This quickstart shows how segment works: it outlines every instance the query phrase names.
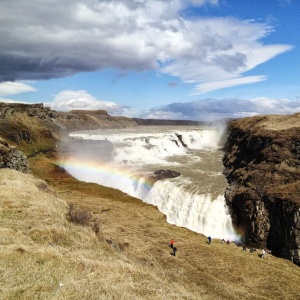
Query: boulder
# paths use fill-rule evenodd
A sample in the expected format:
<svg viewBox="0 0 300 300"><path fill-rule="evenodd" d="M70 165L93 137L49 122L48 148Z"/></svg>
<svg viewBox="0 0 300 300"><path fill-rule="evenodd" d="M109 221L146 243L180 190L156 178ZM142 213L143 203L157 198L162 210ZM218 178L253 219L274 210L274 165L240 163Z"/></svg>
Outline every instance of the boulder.
<svg viewBox="0 0 300 300"><path fill-rule="evenodd" d="M181 174L175 171L169 170L165 170L161 169L154 172L154 175L148 177L147 180L149 182L153 185L156 181L168 178L175 178L181 175Z"/></svg>

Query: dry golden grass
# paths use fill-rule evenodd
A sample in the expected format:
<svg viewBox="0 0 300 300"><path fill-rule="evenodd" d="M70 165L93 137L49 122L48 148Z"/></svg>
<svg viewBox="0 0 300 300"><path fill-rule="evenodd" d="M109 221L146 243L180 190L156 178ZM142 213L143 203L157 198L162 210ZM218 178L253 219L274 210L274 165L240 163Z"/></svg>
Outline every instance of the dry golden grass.
<svg viewBox="0 0 300 300"><path fill-rule="evenodd" d="M300 127L300 113L295 113L297 114L287 115L260 115L252 117L248 117L244 118L238 120L239 126L240 128L245 129L249 129L249 127L253 127L255 129L275 131L282 131L291 129L298 128Z"/></svg>
<svg viewBox="0 0 300 300"><path fill-rule="evenodd" d="M17 146L19 150L23 151L27 156L35 155L38 152L52 151L56 146L56 138L58 138L57 130L53 130L53 122L52 124L31 116L23 111L19 111L17 109L5 120L1 120L0 136L5 139L9 142L9 144ZM49 127L46 127L48 123ZM24 134L26 137L25 139Z"/></svg>
<svg viewBox="0 0 300 300"><path fill-rule="evenodd" d="M288 117L285 115L267 115L268 119L261 124L265 129L272 130L286 130L297 127L299 128L300 126L300 115L299 113L297 114L289 115Z"/></svg>
<svg viewBox="0 0 300 300"><path fill-rule="evenodd" d="M299 299L300 291L300 268L287 261L269 255L266 260L258 258L259 252L247 253L233 244L226 245L215 239L209 246L204 236L176 226L166 223L164 215L155 208L116 190L78 181L57 169L50 158L36 157L31 162L34 172L46 180L47 184L36 177L5 169L0 169L0 280L0 299L170 299ZM67 203L75 203L78 209L90 212L93 218L99 221L101 230L100 234L96 234L91 227L77 225L68 221L67 216L69 208ZM178 253L176 257L171 256L168 244L171 238L175 239Z"/></svg>

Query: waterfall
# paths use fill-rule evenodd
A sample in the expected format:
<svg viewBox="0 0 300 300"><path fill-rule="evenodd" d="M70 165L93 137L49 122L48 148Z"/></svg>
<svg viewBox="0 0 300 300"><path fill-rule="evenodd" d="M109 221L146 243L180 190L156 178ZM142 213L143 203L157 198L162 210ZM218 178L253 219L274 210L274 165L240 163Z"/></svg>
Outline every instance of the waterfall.
<svg viewBox="0 0 300 300"><path fill-rule="evenodd" d="M219 195L214 198L211 194L200 194L186 191L179 183L180 178L170 180L158 181L143 200L148 203L157 206L159 210L165 214L169 223L184 227L207 236L211 236L222 239L236 240L237 237L233 228L230 215L225 204L225 200L223 195Z"/></svg>
<svg viewBox="0 0 300 300"><path fill-rule="evenodd" d="M82 181L92 182L118 189L147 203L157 206L160 211L165 214L169 223L188 228L193 231L214 237L234 240L238 239L231 222L231 218L225 203L224 194L226 186L225 180L222 174L222 164L216 155L221 132L215 129L207 129L183 127L178 129L158 126L148 127L130 128L118 130L107 130L83 132L77 132L70 134L71 137L85 141L78 149L72 149L72 157L67 157L62 164L70 174ZM85 152L85 147L89 147L89 140L108 141L112 144L113 153L110 154L112 161L101 162L98 155L104 151L94 147ZM163 167L181 172L181 177L160 180L151 184L146 180L154 171ZM87 158L83 153L88 153Z"/></svg>

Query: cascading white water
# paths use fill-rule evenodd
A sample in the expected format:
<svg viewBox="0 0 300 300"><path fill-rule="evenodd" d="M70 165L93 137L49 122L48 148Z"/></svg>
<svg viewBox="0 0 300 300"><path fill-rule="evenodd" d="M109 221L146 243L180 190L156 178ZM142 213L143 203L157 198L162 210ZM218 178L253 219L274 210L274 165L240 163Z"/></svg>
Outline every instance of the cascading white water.
<svg viewBox="0 0 300 300"><path fill-rule="evenodd" d="M174 180L166 180L157 182L156 187L149 192L144 201L150 204L157 206L159 210L165 214L169 223L184 227L205 235L220 238L235 240L236 236L233 229L230 215L226 207L224 197L223 195L218 195L216 198L212 199L212 194L199 194L185 191L178 182L181 179L176 179Z"/></svg>
<svg viewBox="0 0 300 300"><path fill-rule="evenodd" d="M205 129L185 127L174 130L174 127L148 126L146 127L130 128L119 130L107 130L71 133L72 138L90 140L109 140L113 145L113 160L108 163L96 165L93 161L97 161L96 157L85 158L89 161L89 167L82 168L73 163L68 163L68 159L76 159L76 148L73 152L73 158L67 158L64 167L75 177L83 181L88 181L119 189L146 202L154 205L167 216L167 222L185 227L197 232L217 238L235 240L239 239L232 226L231 218L226 207L223 193L226 187L226 182L222 172L221 155L218 151L220 134L218 130L210 128ZM156 170L161 168L167 168L180 172L181 176L176 178L159 180L153 186L149 186L146 179ZM86 161L82 157L82 149L80 149L81 154L80 161Z"/></svg>
<svg viewBox="0 0 300 300"><path fill-rule="evenodd" d="M145 131L147 128L149 132L138 133L134 132L136 128L113 130L106 130L77 133L70 133L71 137L89 140L109 140L114 146L114 159L113 164L119 166L125 164L133 166L140 165L167 165L171 164L165 159L171 156L178 155L183 155L187 153L188 149L195 149L216 148L221 134L216 130L207 129L205 130L194 129L184 130L164 129L162 132L162 127L156 126L152 127L150 126L146 128L142 127ZM140 126L138 130L142 130Z"/></svg>

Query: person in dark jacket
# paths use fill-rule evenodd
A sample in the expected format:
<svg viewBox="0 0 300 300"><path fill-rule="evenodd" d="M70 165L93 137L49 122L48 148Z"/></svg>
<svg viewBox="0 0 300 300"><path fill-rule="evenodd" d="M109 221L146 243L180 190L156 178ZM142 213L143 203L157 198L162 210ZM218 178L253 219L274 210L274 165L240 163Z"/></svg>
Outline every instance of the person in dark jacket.
<svg viewBox="0 0 300 300"><path fill-rule="evenodd" d="M176 253L177 249L174 245L173 247L173 255L176 256Z"/></svg>

